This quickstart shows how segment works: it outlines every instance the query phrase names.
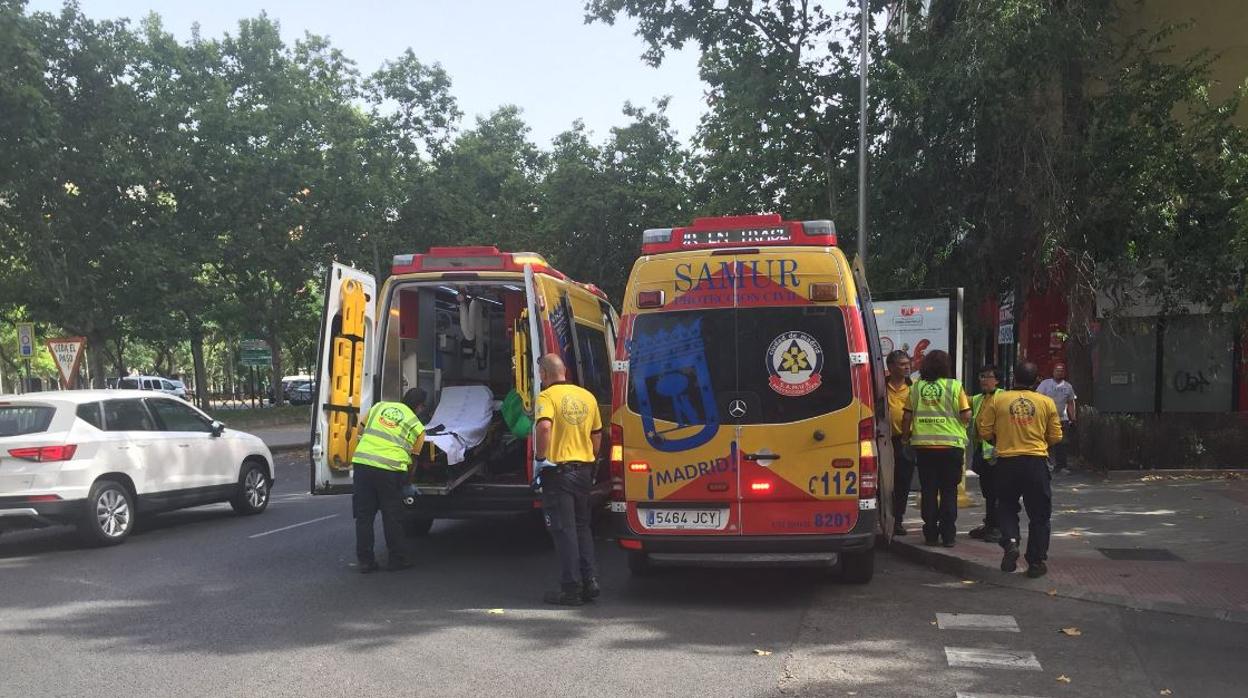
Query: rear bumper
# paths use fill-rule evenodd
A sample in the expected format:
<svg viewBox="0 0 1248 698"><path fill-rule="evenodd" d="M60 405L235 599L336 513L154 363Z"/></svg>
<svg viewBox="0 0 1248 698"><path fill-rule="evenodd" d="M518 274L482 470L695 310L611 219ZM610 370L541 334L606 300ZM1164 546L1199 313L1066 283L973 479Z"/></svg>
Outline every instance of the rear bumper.
<svg viewBox="0 0 1248 698"><path fill-rule="evenodd" d="M0 497L0 530L14 530L36 528L73 523L79 518L86 505L86 500L65 500L46 502L29 502L26 497Z"/></svg>
<svg viewBox="0 0 1248 698"><path fill-rule="evenodd" d="M839 534L725 536L721 535L658 535L636 534L629 529L625 513L610 513L611 529L618 541L635 541L641 543L641 552L651 553L698 554L828 553L857 552L873 549L875 543L878 518L875 511L865 510L860 512L856 525L851 531Z"/></svg>
<svg viewBox="0 0 1248 698"><path fill-rule="evenodd" d="M541 495L535 495L527 485L472 484L468 483L446 495L424 495L405 500L405 506L410 515L422 518L447 519L460 519L506 517L541 509ZM607 493L605 489L591 493L591 507L600 507L606 501Z"/></svg>

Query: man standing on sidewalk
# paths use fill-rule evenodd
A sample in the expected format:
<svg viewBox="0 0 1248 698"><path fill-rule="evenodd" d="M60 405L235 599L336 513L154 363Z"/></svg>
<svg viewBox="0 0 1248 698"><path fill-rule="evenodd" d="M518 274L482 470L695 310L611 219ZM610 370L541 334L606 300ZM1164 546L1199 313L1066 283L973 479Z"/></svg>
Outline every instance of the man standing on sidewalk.
<svg viewBox="0 0 1248 698"><path fill-rule="evenodd" d="M356 528L356 551L359 571L366 574L378 570L374 552L374 520L380 510L388 557L387 569L393 571L405 569L411 566L404 549L402 490L407 482L411 454L418 452L423 444L425 428L417 416L427 397L422 388L412 388L405 393L401 402L377 402L369 410L360 439L352 456L353 497L352 502Z"/></svg>
<svg viewBox="0 0 1248 698"><path fill-rule="evenodd" d="M545 522L554 542L561 569L560 590L546 593L544 600L552 604L578 606L597 597L599 593L592 534L590 528L590 494L594 466L600 449L603 425L595 396L582 387L566 382L566 368L560 356L552 353L539 359L539 374L544 388L538 397L535 410L534 475L540 482Z"/></svg>
<svg viewBox="0 0 1248 698"><path fill-rule="evenodd" d="M1021 496L1029 520L1026 560L1029 566L1026 575L1034 579L1047 573L1046 559L1050 540L1052 504L1051 476L1047 467L1047 447L1061 441L1062 433L1054 401L1034 390L1038 369L1033 362L1022 362L1015 368L1013 389L1001 392L985 403L977 423L980 436L994 443L997 452L996 483L1001 544L1004 552L1000 567L1004 572L1015 572L1020 551L1019 500Z"/></svg>
<svg viewBox="0 0 1248 698"><path fill-rule="evenodd" d="M902 523L907 506L914 469L913 451L901 438L901 431L905 408L908 402L911 388L911 359L905 350L895 350L886 356L887 376L887 394L894 458L894 499L893 503L894 525L894 535L905 536L907 532Z"/></svg>
<svg viewBox="0 0 1248 698"><path fill-rule="evenodd" d="M998 543L1001 537L997 521L996 476L996 453L993 445L978 436L978 418L986 401L990 402L996 394L1000 393L998 374L995 365L989 364L982 367L978 374L980 392L972 398L971 441L973 450L971 468L978 476L980 491L984 499L985 513L982 525L970 531L968 535L972 538L991 543Z"/></svg>
<svg viewBox="0 0 1248 698"><path fill-rule="evenodd" d="M1071 474L1068 462L1069 438L1077 418L1077 398L1073 386L1065 380L1067 372L1064 364L1058 363L1054 365L1052 378L1043 380L1036 390L1054 401L1063 431L1063 440L1050 449L1049 470L1058 474Z"/></svg>

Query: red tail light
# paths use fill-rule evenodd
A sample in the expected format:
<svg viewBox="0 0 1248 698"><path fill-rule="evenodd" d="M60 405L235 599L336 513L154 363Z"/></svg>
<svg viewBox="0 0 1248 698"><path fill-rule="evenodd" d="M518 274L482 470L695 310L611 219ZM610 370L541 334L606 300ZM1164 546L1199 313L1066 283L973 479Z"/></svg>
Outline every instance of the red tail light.
<svg viewBox="0 0 1248 698"><path fill-rule="evenodd" d="M861 421L859 425L860 454L859 465L859 499L872 499L876 497L878 482L878 461L876 453L874 418L868 418Z"/></svg>
<svg viewBox="0 0 1248 698"><path fill-rule="evenodd" d="M621 426L613 424L610 428L609 457L611 493L612 500L621 502L625 501L624 492L624 474L625 470L623 456L623 431Z"/></svg>
<svg viewBox="0 0 1248 698"><path fill-rule="evenodd" d="M37 462L50 462L70 460L76 451L76 445L57 445L53 446L34 447L11 449L8 452L11 457Z"/></svg>
<svg viewBox="0 0 1248 698"><path fill-rule="evenodd" d="M750 491L758 493L766 493L771 491L773 487L773 483L770 481L754 481L750 483Z"/></svg>

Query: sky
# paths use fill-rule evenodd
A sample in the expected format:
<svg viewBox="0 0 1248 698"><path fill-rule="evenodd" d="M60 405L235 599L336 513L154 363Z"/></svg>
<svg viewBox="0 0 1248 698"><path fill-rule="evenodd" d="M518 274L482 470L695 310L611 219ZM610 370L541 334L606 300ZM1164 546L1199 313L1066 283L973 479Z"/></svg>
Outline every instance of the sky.
<svg viewBox="0 0 1248 698"><path fill-rule="evenodd" d="M153 10L162 17L165 28L180 39L189 39L193 23L199 23L204 38L237 33L237 20L264 12L279 22L284 39L291 43L306 32L326 36L367 74L410 47L423 63L441 62L452 80L452 91L464 113L463 128L472 127L476 118L508 103L521 107L535 142L543 147L580 117L599 142L608 138L610 128L628 123L621 110L626 101L649 107L656 98L671 96L668 115L680 138L688 143L704 108L703 85L697 77L697 54L695 48L669 54L660 68L651 68L639 59L645 47L631 20L618 20L614 26L583 23L583 0L417 0L382 2L371 0L213 0L209 3L150 0L79 0L84 15L96 19L128 18L136 23ZM59 11L62 0L30 0L28 11Z"/></svg>

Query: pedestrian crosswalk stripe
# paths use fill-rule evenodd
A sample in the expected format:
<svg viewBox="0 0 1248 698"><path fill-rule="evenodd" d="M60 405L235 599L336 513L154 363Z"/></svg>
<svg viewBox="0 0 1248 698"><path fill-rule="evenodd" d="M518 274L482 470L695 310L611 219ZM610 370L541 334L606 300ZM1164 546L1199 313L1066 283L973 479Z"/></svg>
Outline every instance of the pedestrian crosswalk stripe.
<svg viewBox="0 0 1248 698"><path fill-rule="evenodd" d="M959 613L936 613L938 627L942 630L973 630L1007 632L1019 632L1019 628L1014 617L1009 615L964 614Z"/></svg>
<svg viewBox="0 0 1248 698"><path fill-rule="evenodd" d="M956 698L1035 698L1031 696L1012 695L991 693L971 693L959 691L956 694Z"/></svg>
<svg viewBox="0 0 1248 698"><path fill-rule="evenodd" d="M949 667L959 667L1000 669L1012 669L1041 671L1042 667L1032 652L1013 650L997 650L970 648L944 647Z"/></svg>

